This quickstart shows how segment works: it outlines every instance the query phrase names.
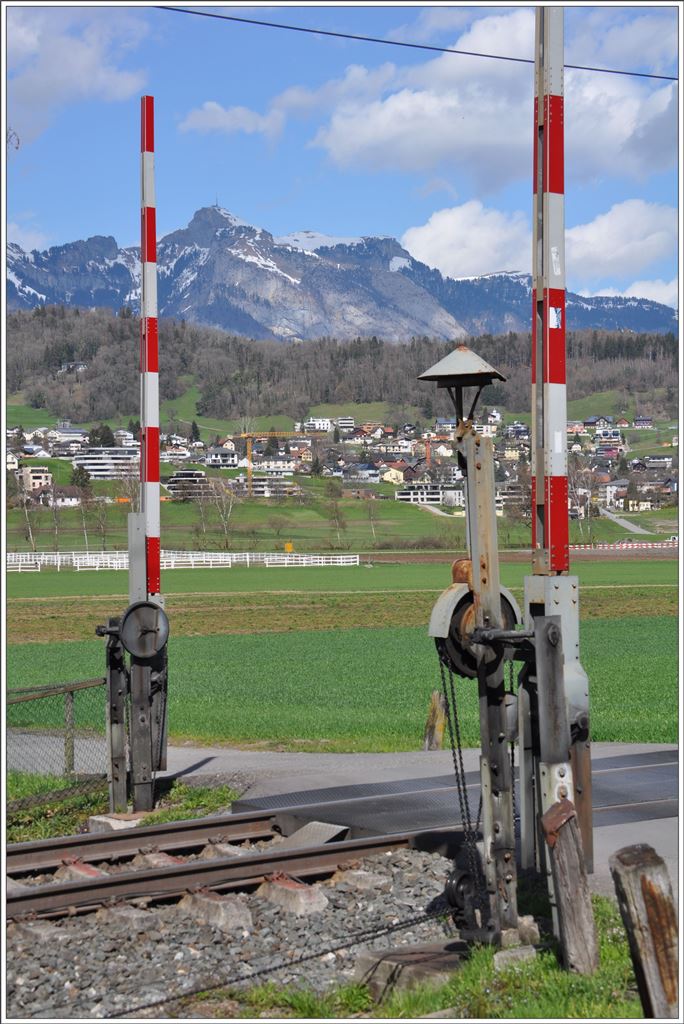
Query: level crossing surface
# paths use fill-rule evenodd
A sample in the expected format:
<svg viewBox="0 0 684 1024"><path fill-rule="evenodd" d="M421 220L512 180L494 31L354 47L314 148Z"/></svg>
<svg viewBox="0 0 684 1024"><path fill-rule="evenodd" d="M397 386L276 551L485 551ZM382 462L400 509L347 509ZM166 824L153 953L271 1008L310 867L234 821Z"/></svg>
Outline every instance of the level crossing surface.
<svg viewBox="0 0 684 1024"><path fill-rule="evenodd" d="M308 807L297 823L314 820L348 824L353 834L458 825L461 820L450 751L340 754L297 753L219 748L169 747L169 776L190 777L241 775L248 786L234 807L235 811L262 808L284 809L288 806ZM678 750L673 745L649 744L598 743L593 745L593 773L595 868L589 884L594 891L613 896L614 890L608 867L609 856L621 847L637 843L650 843L666 862L675 894L678 895L679 855L678 797L680 780ZM463 751L471 815L476 818L479 799L478 749Z"/></svg>

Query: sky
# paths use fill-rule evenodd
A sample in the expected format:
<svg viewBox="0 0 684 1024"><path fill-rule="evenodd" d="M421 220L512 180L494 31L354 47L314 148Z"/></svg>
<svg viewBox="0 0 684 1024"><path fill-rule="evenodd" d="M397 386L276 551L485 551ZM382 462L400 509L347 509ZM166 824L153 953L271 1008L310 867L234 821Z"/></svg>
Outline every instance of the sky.
<svg viewBox="0 0 684 1024"><path fill-rule="evenodd" d="M215 19L138 4L97 6L6 3L6 128L14 133L5 158L6 236L26 249L42 249L94 235L112 235L122 246L139 245L139 96L155 96L157 236L185 226L198 208L216 204L277 236L307 229L334 236L391 235L416 258L454 278L531 267L533 64L341 39ZM678 82L565 68L567 288L580 294L637 296L678 306ZM188 9L500 56L533 59L535 7L504 5L384 5L238 6L206 4ZM565 6L565 63L665 76L679 76L680 3L645 6Z"/></svg>

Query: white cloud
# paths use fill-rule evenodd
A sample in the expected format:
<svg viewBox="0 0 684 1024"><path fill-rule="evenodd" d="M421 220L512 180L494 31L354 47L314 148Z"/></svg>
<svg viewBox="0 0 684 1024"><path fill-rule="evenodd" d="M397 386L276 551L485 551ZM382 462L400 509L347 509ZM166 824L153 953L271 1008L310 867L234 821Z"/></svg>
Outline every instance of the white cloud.
<svg viewBox="0 0 684 1024"><path fill-rule="evenodd" d="M8 241L13 242L20 246L24 251L39 250L44 250L47 246L49 241L49 237L41 231L30 226L19 224L15 222L9 222L7 225L7 235Z"/></svg>
<svg viewBox="0 0 684 1024"><path fill-rule="evenodd" d="M421 171L449 164L463 170L485 191L530 174L532 81L531 65L444 54L412 68L398 71L391 94L356 103L347 103L333 111L329 121L313 138L337 166L361 165L377 170ZM569 179L586 181L608 173L639 179L674 166L677 152L677 91L674 83L652 85L642 80L568 70L565 77L566 115L566 166ZM458 49L532 58L534 31L533 12L526 9L480 19L456 41Z"/></svg>
<svg viewBox="0 0 684 1024"><path fill-rule="evenodd" d="M393 64L387 63L372 71L360 65L350 65L341 78L329 80L317 89L310 89L303 86L293 86L274 97L266 113L262 114L242 106L224 107L215 101L209 101L190 111L179 125L179 131L216 132L220 133L241 131L249 133L260 132L267 136L272 136L282 131L288 116L303 117L333 109L339 104L354 101L358 102L374 97L393 81L397 70Z"/></svg>
<svg viewBox="0 0 684 1024"><path fill-rule="evenodd" d="M37 137L61 108L70 103L97 98L107 101L126 100L144 88L145 76L142 71L130 71L121 66L124 55L139 44L147 33L145 21L125 8L108 9L70 8L25 8L8 8L7 19L8 53L8 120L25 145Z"/></svg>
<svg viewBox="0 0 684 1024"><path fill-rule="evenodd" d="M650 300L676 308L678 307L678 279L674 278L670 281L664 281L660 279L636 281L625 289L621 290L610 287L591 291L583 290L580 294L587 297L598 296L616 296L628 298L638 298Z"/></svg>
<svg viewBox="0 0 684 1024"><path fill-rule="evenodd" d="M261 115L244 107L238 106L225 108L215 101L207 101L198 109L192 110L180 124L178 129L184 132L195 131L205 134L215 132L228 134L240 131L248 134L261 133L270 137L276 136L282 130L283 118L279 111L271 110L267 115Z"/></svg>
<svg viewBox="0 0 684 1024"><path fill-rule="evenodd" d="M463 29L468 22L474 16L473 9L454 7L429 7L423 9L413 23L404 24L388 32L388 38L392 40L425 43L446 32Z"/></svg>
<svg viewBox="0 0 684 1024"><path fill-rule="evenodd" d="M227 108L214 124L215 130L246 130L272 133L278 111L283 129L290 116L324 118L309 144L323 150L336 167L441 174L448 168L466 174L482 195L529 176L531 164L533 65L446 53L403 68L388 62L374 69L353 65L339 78L328 80L315 89L295 85L274 97L265 113L247 112L246 108ZM607 174L639 179L674 166L677 152L677 93L674 84L648 83L639 79L568 70L566 74L566 163L568 180L590 181ZM450 47L532 60L534 48L534 9L425 8L415 22L424 34L468 26ZM653 60L666 60L672 51L672 19L621 13L597 14L596 26L605 30L606 38L589 46L581 21L572 41L575 63L586 63L589 54L601 65L625 65L637 59L639 33L643 31L646 48ZM190 113L181 126L184 131L209 122L201 108Z"/></svg>
<svg viewBox="0 0 684 1024"><path fill-rule="evenodd" d="M328 123L318 130L312 144L323 148L337 166L365 166L377 170L425 171L448 165L467 171L486 190L526 173L531 159L531 129L532 75L526 65L445 54L419 65L397 71L391 94L361 102L347 102L334 110ZM454 45L467 50L532 57L534 35L534 15L526 9L479 19Z"/></svg>
<svg viewBox="0 0 684 1024"><path fill-rule="evenodd" d="M677 12L675 8L653 8L645 14L616 6L602 8L571 10L566 17L566 63L626 70L646 70L656 73L676 73L678 51Z"/></svg>
<svg viewBox="0 0 684 1024"><path fill-rule="evenodd" d="M656 261L677 258L677 212L674 208L638 199L631 199L615 205L607 212L596 217L592 222L571 228L566 231L566 257L568 278L590 286L592 279L627 277L641 273Z"/></svg>
<svg viewBox="0 0 684 1024"><path fill-rule="evenodd" d="M531 263L531 230L526 216L521 211L508 214L486 207L478 200L470 200L462 205L437 211L424 225L410 228L402 235L401 244L417 259L451 277L458 278L505 270L526 270Z"/></svg>

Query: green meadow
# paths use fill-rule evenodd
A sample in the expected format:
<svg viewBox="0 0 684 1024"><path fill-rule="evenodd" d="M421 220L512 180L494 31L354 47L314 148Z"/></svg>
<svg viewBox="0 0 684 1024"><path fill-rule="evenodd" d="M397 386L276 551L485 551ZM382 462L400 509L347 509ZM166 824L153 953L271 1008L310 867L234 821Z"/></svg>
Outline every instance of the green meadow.
<svg viewBox="0 0 684 1024"><path fill-rule="evenodd" d="M171 740L202 743L253 744L272 749L350 751L420 750L430 693L440 682L435 646L423 627L391 628L302 631L290 633L172 638L169 643L170 682L169 725ZM677 742L677 623L674 617L652 616L644 620L625 619L588 621L582 625L582 660L590 679L593 739L628 742ZM7 653L7 679L13 687L102 675L104 668L103 641L10 644ZM471 680L459 681L463 741L470 746L478 744L477 688ZM31 727L35 713L31 703L9 706L8 725ZM77 712L77 727L98 727L101 723ZM54 701L55 726L62 710Z"/></svg>

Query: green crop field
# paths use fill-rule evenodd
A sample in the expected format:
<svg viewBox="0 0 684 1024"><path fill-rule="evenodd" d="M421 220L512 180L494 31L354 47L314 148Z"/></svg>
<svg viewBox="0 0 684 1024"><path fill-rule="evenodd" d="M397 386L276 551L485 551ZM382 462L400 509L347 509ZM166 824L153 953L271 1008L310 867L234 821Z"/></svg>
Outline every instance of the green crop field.
<svg viewBox="0 0 684 1024"><path fill-rule="evenodd" d="M254 744L271 748L342 751L420 749L430 693L440 682L436 653L424 627L303 631L294 633L176 638L169 641L170 681L169 728L172 739L211 743ZM677 742L677 625L675 617L654 616L646 618L586 621L582 628L582 659L591 681L593 739L641 742ZM103 670L103 645L97 641L12 645L8 647L7 678L13 686L99 675ZM459 683L464 744L473 746L478 742L477 690L471 680ZM30 727L35 713L31 704L11 705L8 725ZM77 715L77 726L97 728L100 723Z"/></svg>

